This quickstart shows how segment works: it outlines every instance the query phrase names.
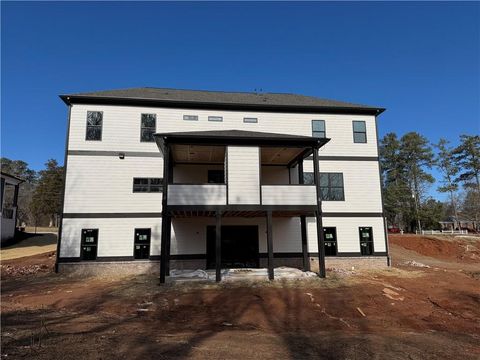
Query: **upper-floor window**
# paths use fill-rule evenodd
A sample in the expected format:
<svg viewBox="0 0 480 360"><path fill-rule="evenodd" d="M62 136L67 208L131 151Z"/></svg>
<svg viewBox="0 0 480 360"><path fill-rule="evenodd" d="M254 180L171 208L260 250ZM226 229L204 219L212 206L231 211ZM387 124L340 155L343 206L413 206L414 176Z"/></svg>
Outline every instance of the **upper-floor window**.
<svg viewBox="0 0 480 360"><path fill-rule="evenodd" d="M199 119L198 115L183 115L183 120L192 121L198 121Z"/></svg>
<svg viewBox="0 0 480 360"><path fill-rule="evenodd" d="M153 142L154 138L153 134L155 133L156 129L156 114L141 114L141 139L139 139L143 142Z"/></svg>
<svg viewBox="0 0 480 360"><path fill-rule="evenodd" d="M162 178L133 178L133 192L161 192L163 188L163 183Z"/></svg>
<svg viewBox="0 0 480 360"><path fill-rule="evenodd" d="M87 111L86 137L86 140L91 140L102 141L102 128L103 116L103 112L99 111Z"/></svg>
<svg viewBox="0 0 480 360"><path fill-rule="evenodd" d="M258 123L258 118L248 117L244 117L243 120L244 123Z"/></svg>
<svg viewBox="0 0 480 360"><path fill-rule="evenodd" d="M320 173L320 188L322 200L329 201L344 201L344 192L343 173Z"/></svg>
<svg viewBox="0 0 480 360"><path fill-rule="evenodd" d="M344 192L343 173L320 173L320 185L321 197L322 201L344 201ZM303 176L304 184L310 185L314 185L314 174L311 172L304 172Z"/></svg>
<svg viewBox="0 0 480 360"><path fill-rule="evenodd" d="M314 137L321 138L325 138L326 136L325 125L325 121L323 120L312 120L312 136Z"/></svg>
<svg viewBox="0 0 480 360"><path fill-rule="evenodd" d="M223 121L223 117L221 116L208 116L208 121L221 122Z"/></svg>
<svg viewBox="0 0 480 360"><path fill-rule="evenodd" d="M366 125L365 121L353 121L353 135L354 143L366 143L367 141L366 129Z"/></svg>

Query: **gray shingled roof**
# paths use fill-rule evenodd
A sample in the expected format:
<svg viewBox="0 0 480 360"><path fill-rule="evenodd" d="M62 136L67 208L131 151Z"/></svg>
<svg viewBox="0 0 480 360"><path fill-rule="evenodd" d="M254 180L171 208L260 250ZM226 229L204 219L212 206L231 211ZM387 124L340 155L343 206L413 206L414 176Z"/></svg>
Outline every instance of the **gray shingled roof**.
<svg viewBox="0 0 480 360"><path fill-rule="evenodd" d="M145 100L181 102L241 105L276 106L311 107L345 108L364 109L375 109L384 110L378 107L320 98L316 97L286 93L265 93L243 92L208 91L202 90L189 90L162 88L142 87L140 88L133 88L80 93L60 96L63 98L83 98Z"/></svg>

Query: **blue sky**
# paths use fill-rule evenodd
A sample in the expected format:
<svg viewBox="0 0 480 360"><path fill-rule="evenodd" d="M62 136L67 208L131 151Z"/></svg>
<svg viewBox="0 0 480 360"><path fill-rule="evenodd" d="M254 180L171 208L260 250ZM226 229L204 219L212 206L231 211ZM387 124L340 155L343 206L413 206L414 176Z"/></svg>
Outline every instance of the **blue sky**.
<svg viewBox="0 0 480 360"><path fill-rule="evenodd" d="M49 157L63 162L67 110L57 94L141 86L248 91L261 88L268 92L290 92L382 106L388 109L379 119L380 136L391 131L401 134L415 130L435 142L442 136L456 144L460 133L480 133L480 3L412 3L196 3L111 3L53 3L2 2L1 76L1 156L25 160L35 169L40 169Z"/></svg>

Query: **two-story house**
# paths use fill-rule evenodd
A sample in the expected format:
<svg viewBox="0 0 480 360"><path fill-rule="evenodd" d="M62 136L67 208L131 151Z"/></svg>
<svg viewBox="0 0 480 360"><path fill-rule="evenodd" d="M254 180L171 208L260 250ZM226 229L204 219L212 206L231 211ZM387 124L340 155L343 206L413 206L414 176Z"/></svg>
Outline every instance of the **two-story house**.
<svg viewBox="0 0 480 360"><path fill-rule="evenodd" d="M171 269L215 269L217 281L221 278L221 268L267 267L270 279L274 278L274 267L285 265L318 271L320 276L325 276L325 267L375 267L388 265L388 246L383 211L378 153L377 117L385 109L293 94L198 91L154 88L134 88L60 96L69 108L65 162L66 172L63 211L57 255L57 270L62 271L80 270L100 272L118 268L135 272L159 271L162 283Z"/></svg>

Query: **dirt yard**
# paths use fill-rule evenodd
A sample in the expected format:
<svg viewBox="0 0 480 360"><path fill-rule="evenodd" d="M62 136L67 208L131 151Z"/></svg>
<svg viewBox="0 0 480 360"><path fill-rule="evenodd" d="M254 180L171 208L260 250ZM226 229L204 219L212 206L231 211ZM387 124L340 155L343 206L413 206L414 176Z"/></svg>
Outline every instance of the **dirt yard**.
<svg viewBox="0 0 480 360"><path fill-rule="evenodd" d="M328 270L326 280L317 278L291 281L219 284L195 283L159 287L157 278L150 276L123 278L84 278L63 276L52 273L54 257L49 253L2 262L2 358L14 359L168 359L173 358L214 359L480 359L480 353L480 240L423 237L407 235L391 237L391 250L394 266L389 270L352 272ZM20 269L39 264L41 270L24 274Z"/></svg>

